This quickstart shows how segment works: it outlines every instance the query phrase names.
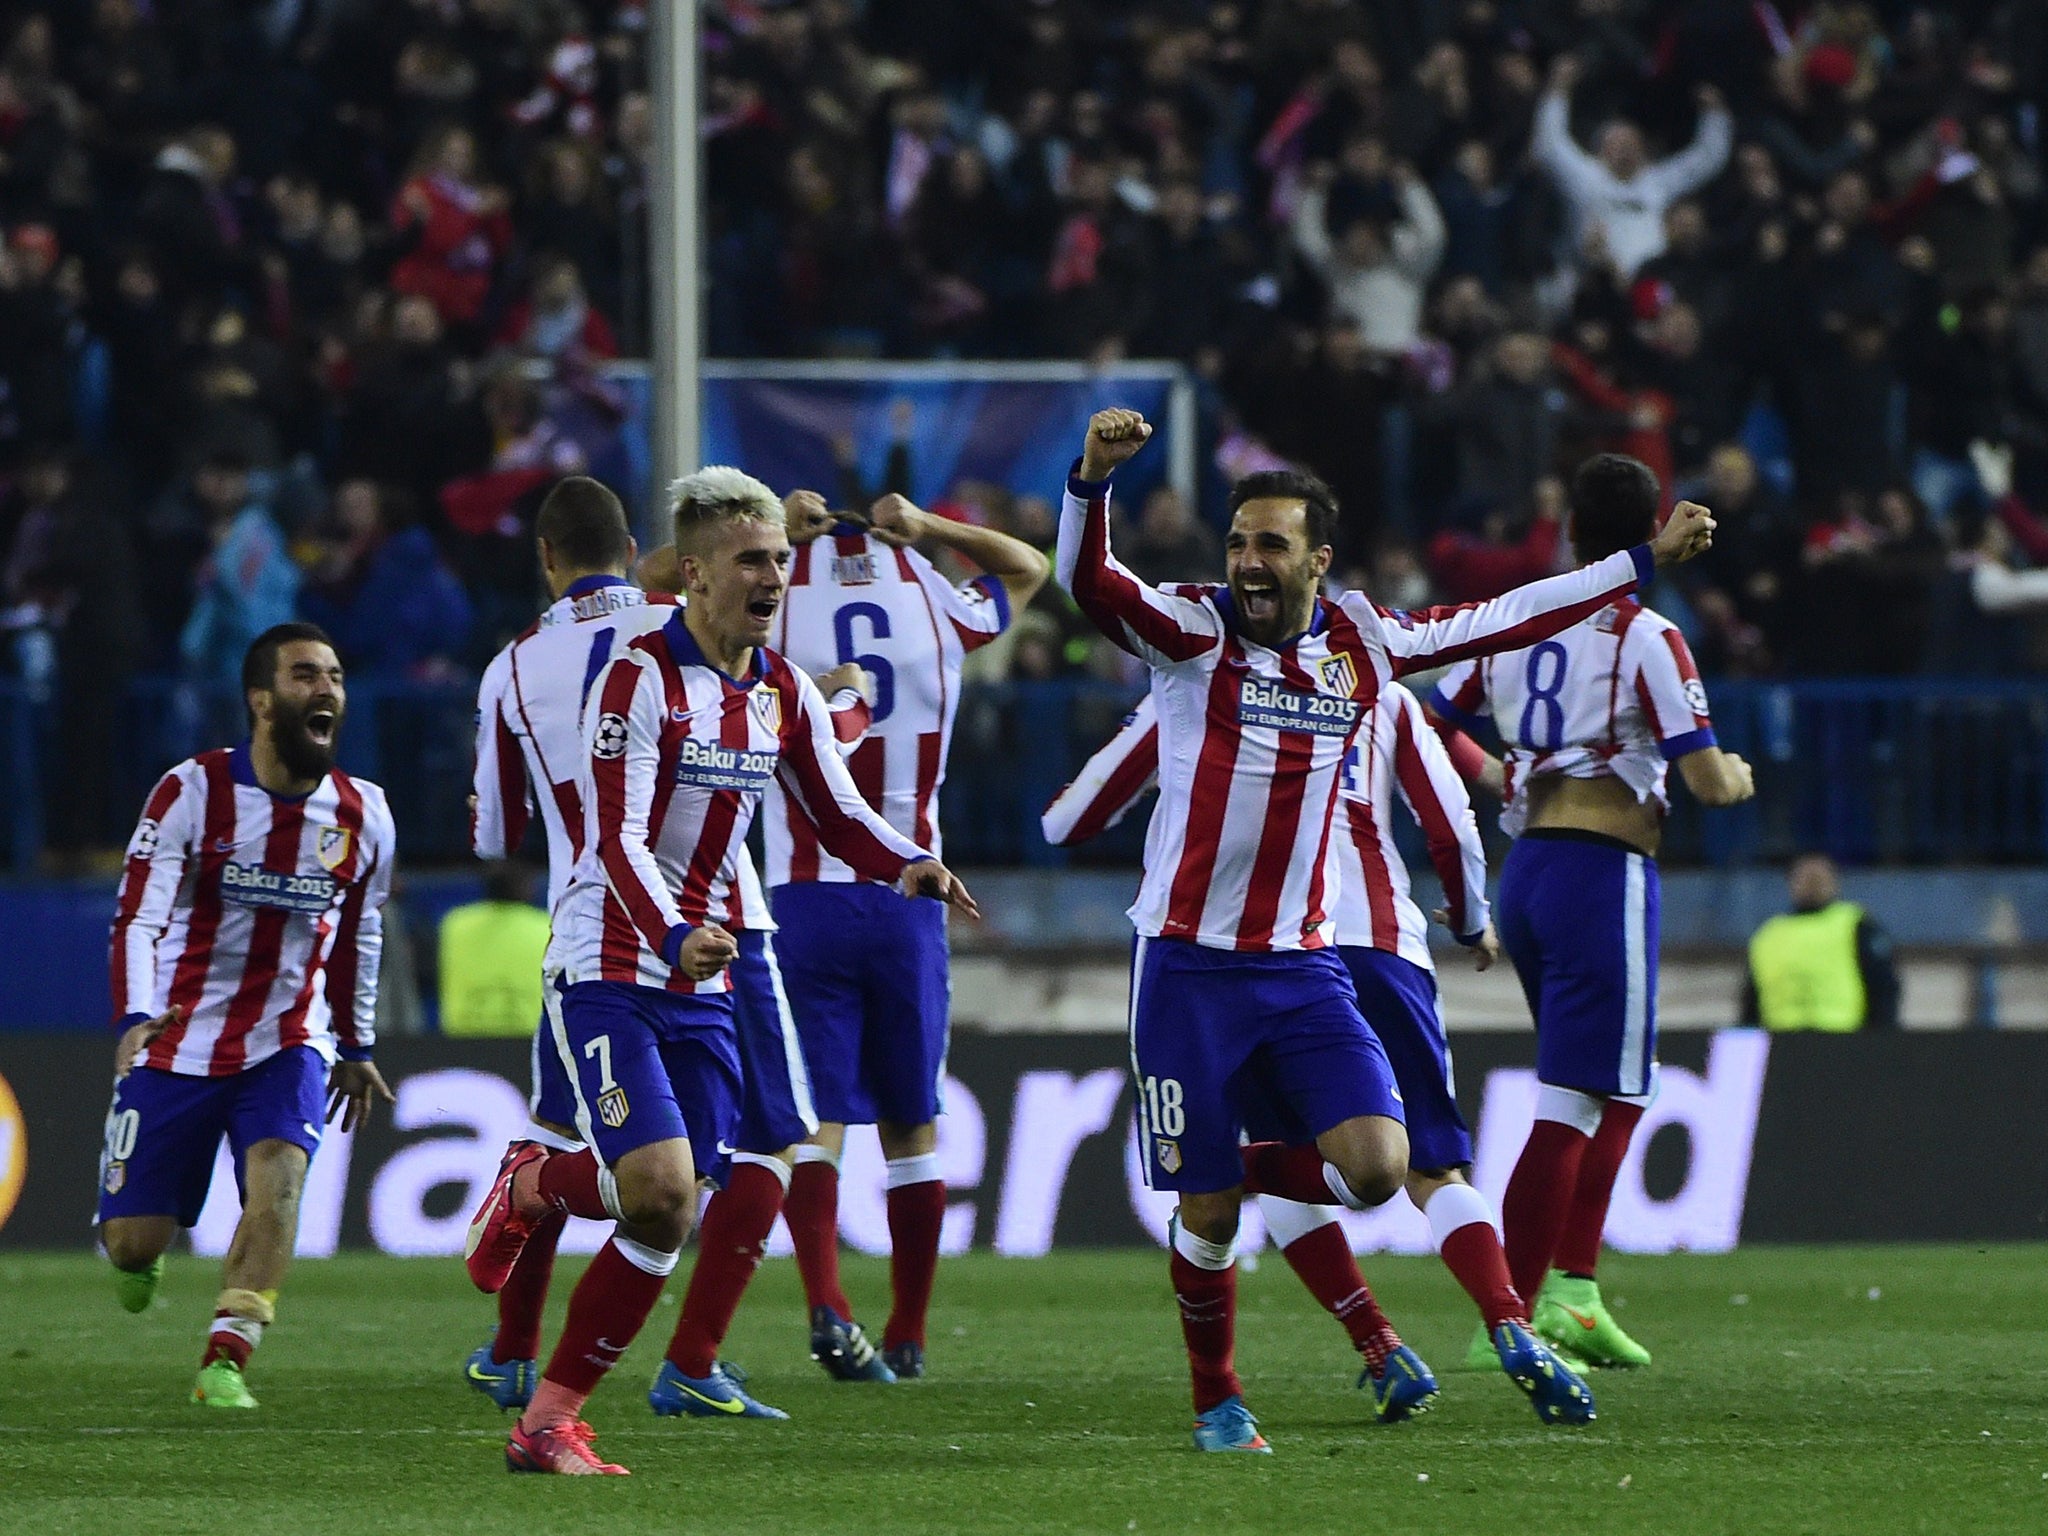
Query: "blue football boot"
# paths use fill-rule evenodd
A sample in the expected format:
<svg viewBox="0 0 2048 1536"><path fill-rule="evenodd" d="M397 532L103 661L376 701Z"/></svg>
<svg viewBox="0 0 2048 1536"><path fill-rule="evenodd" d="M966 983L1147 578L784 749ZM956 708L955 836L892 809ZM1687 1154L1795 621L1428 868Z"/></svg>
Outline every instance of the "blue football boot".
<svg viewBox="0 0 2048 1536"><path fill-rule="evenodd" d="M1529 1399L1540 1420L1546 1424L1584 1424L1597 1418L1593 1397L1583 1380L1525 1325L1510 1320L1493 1329L1492 1338L1502 1368Z"/></svg>
<svg viewBox="0 0 2048 1536"><path fill-rule="evenodd" d="M1257 1424L1240 1395L1234 1394L1196 1417L1193 1439L1196 1450L1204 1452L1245 1452L1271 1455L1271 1447L1258 1432Z"/></svg>
<svg viewBox="0 0 2048 1536"><path fill-rule="evenodd" d="M788 1420L789 1413L758 1401L744 1390L745 1372L715 1361L708 1377L690 1378L664 1358L648 1396L649 1405L658 1416L690 1416Z"/></svg>
<svg viewBox="0 0 2048 1536"><path fill-rule="evenodd" d="M1389 1354L1381 1371L1375 1375L1369 1368L1361 1372L1357 1384L1360 1389L1370 1388L1381 1422L1394 1423L1430 1411L1439 1392L1438 1382L1425 1362L1404 1343Z"/></svg>
<svg viewBox="0 0 2048 1536"><path fill-rule="evenodd" d="M810 1357L837 1381L893 1384L897 1378L890 1366L880 1357L858 1323L842 1318L830 1307L821 1305L813 1309L811 1317Z"/></svg>
<svg viewBox="0 0 2048 1536"><path fill-rule="evenodd" d="M537 1361L530 1359L497 1362L492 1359L493 1344L485 1343L471 1353L466 1362L465 1378L471 1386L492 1400L501 1411L523 1409L530 1402L537 1380Z"/></svg>

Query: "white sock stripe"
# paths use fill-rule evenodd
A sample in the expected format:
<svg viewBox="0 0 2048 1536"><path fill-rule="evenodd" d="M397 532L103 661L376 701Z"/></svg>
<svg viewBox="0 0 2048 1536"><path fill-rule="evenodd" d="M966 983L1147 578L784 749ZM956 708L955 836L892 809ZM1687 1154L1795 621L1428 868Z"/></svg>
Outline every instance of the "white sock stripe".
<svg viewBox="0 0 2048 1536"><path fill-rule="evenodd" d="M1493 1214L1489 1202L1475 1187L1465 1183L1450 1183L1441 1186L1432 1194L1423 1213L1429 1225L1434 1246L1440 1253L1444 1243L1453 1233L1477 1222L1493 1227Z"/></svg>
<svg viewBox="0 0 2048 1536"><path fill-rule="evenodd" d="M241 1339L253 1349L260 1343L266 1325L254 1319L236 1316L224 1316L214 1318L208 1334L226 1333Z"/></svg>
<svg viewBox="0 0 2048 1536"><path fill-rule="evenodd" d="M942 1177L937 1153L933 1152L888 1160L886 1164L886 1188L892 1190L920 1183L939 1181Z"/></svg>
<svg viewBox="0 0 2048 1536"><path fill-rule="evenodd" d="M736 1152L731 1161L736 1164L746 1164L765 1168L775 1175L782 1187L784 1194L788 1192L793 1170L780 1159L772 1155L747 1152Z"/></svg>
<svg viewBox="0 0 2048 1536"><path fill-rule="evenodd" d="M1597 1131L1604 1109L1605 1099L1572 1089L1539 1083L1534 1116L1538 1120L1547 1120L1566 1125L1589 1137Z"/></svg>
<svg viewBox="0 0 2048 1536"><path fill-rule="evenodd" d="M1184 1259L1198 1268L1214 1272L1228 1270L1234 1262L1234 1238L1218 1243L1203 1238L1191 1232L1183 1225L1177 1224L1174 1231L1174 1248Z"/></svg>
<svg viewBox="0 0 2048 1536"><path fill-rule="evenodd" d="M1344 1206L1354 1211L1363 1211L1371 1208L1356 1195L1335 1165L1326 1160L1323 1164L1323 1178L1334 1197Z"/></svg>
<svg viewBox="0 0 2048 1536"><path fill-rule="evenodd" d="M815 1163L823 1163L838 1169L840 1158L827 1147L805 1143L797 1147L795 1157L797 1166Z"/></svg>
<svg viewBox="0 0 2048 1536"><path fill-rule="evenodd" d="M583 1145L580 1141L551 1130L536 1121L530 1121L521 1139L533 1142L556 1152L572 1153L581 1149Z"/></svg>
<svg viewBox="0 0 2048 1536"><path fill-rule="evenodd" d="M616 1176L610 1168L601 1166L598 1171L597 1182L601 1200L607 1213L616 1221L625 1222L626 1218L620 1198Z"/></svg>
<svg viewBox="0 0 2048 1536"><path fill-rule="evenodd" d="M1306 1204L1267 1194L1259 1194L1257 1201L1270 1235L1276 1247L1284 1250L1303 1237L1338 1219L1341 1208L1329 1205Z"/></svg>
<svg viewBox="0 0 2048 1536"><path fill-rule="evenodd" d="M609 1240L623 1258L635 1267L650 1275L665 1277L673 1273L678 1264L679 1253L675 1251L663 1252L616 1233Z"/></svg>

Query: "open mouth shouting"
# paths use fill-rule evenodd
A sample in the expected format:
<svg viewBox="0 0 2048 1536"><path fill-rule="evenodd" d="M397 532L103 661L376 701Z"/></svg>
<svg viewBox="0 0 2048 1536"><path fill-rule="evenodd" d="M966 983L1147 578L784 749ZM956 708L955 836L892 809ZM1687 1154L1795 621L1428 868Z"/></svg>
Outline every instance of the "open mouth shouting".
<svg viewBox="0 0 2048 1536"><path fill-rule="evenodd" d="M746 604L746 612L750 620L756 625L764 629L771 624L779 611L780 601L780 594L757 596Z"/></svg>
<svg viewBox="0 0 2048 1536"><path fill-rule="evenodd" d="M305 734L316 747L331 753L334 747L340 719L338 711L331 702L317 702L308 709L303 721Z"/></svg>
<svg viewBox="0 0 2048 1536"><path fill-rule="evenodd" d="M1257 630L1269 629L1281 620L1282 596L1278 584L1266 577L1240 578L1236 586L1235 597L1243 620L1248 627Z"/></svg>

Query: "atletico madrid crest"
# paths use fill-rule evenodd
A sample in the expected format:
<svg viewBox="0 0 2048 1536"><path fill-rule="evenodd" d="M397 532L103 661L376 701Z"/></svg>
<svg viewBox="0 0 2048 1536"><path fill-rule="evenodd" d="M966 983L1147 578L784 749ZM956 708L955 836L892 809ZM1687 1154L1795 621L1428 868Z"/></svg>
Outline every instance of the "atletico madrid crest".
<svg viewBox="0 0 2048 1536"><path fill-rule="evenodd" d="M1323 691L1349 698L1355 696L1357 684L1356 671L1349 656L1340 654L1327 657L1318 664L1319 680Z"/></svg>
<svg viewBox="0 0 2048 1536"><path fill-rule="evenodd" d="M756 717L768 732L780 737L782 724L782 706L779 692L769 686L757 684L752 690L750 703Z"/></svg>
<svg viewBox="0 0 2048 1536"><path fill-rule="evenodd" d="M352 846L352 833L347 829L323 825L317 829L316 842L316 856L321 866L330 872L335 871L349 856Z"/></svg>
<svg viewBox="0 0 2048 1536"><path fill-rule="evenodd" d="M597 1106L599 1119L609 1128L617 1129L623 1125L629 1116L629 1107L627 1098L622 1088L613 1087L600 1095Z"/></svg>
<svg viewBox="0 0 2048 1536"><path fill-rule="evenodd" d="M1176 1141L1162 1138L1155 1142L1156 1155L1160 1166L1164 1172L1170 1175L1178 1172L1182 1164L1182 1155Z"/></svg>

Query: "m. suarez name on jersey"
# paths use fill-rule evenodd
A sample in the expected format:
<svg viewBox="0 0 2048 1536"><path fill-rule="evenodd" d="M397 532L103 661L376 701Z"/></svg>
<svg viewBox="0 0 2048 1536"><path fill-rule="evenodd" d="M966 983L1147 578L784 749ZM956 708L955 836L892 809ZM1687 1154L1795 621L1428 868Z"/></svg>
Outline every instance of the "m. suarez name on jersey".
<svg viewBox="0 0 2048 1536"><path fill-rule="evenodd" d="M1249 677L1240 684L1238 715L1240 725L1337 737L1349 736L1359 718L1360 708L1355 700L1333 694L1303 692L1280 684Z"/></svg>
<svg viewBox="0 0 2048 1536"><path fill-rule="evenodd" d="M229 862L221 865L220 880L223 897L239 905L310 914L324 913L334 905L338 887L332 876L324 873L282 873L259 866Z"/></svg>
<svg viewBox="0 0 2048 1536"><path fill-rule="evenodd" d="M751 751L686 737L678 749L677 782L702 789L761 792L775 773L779 759L778 751Z"/></svg>

